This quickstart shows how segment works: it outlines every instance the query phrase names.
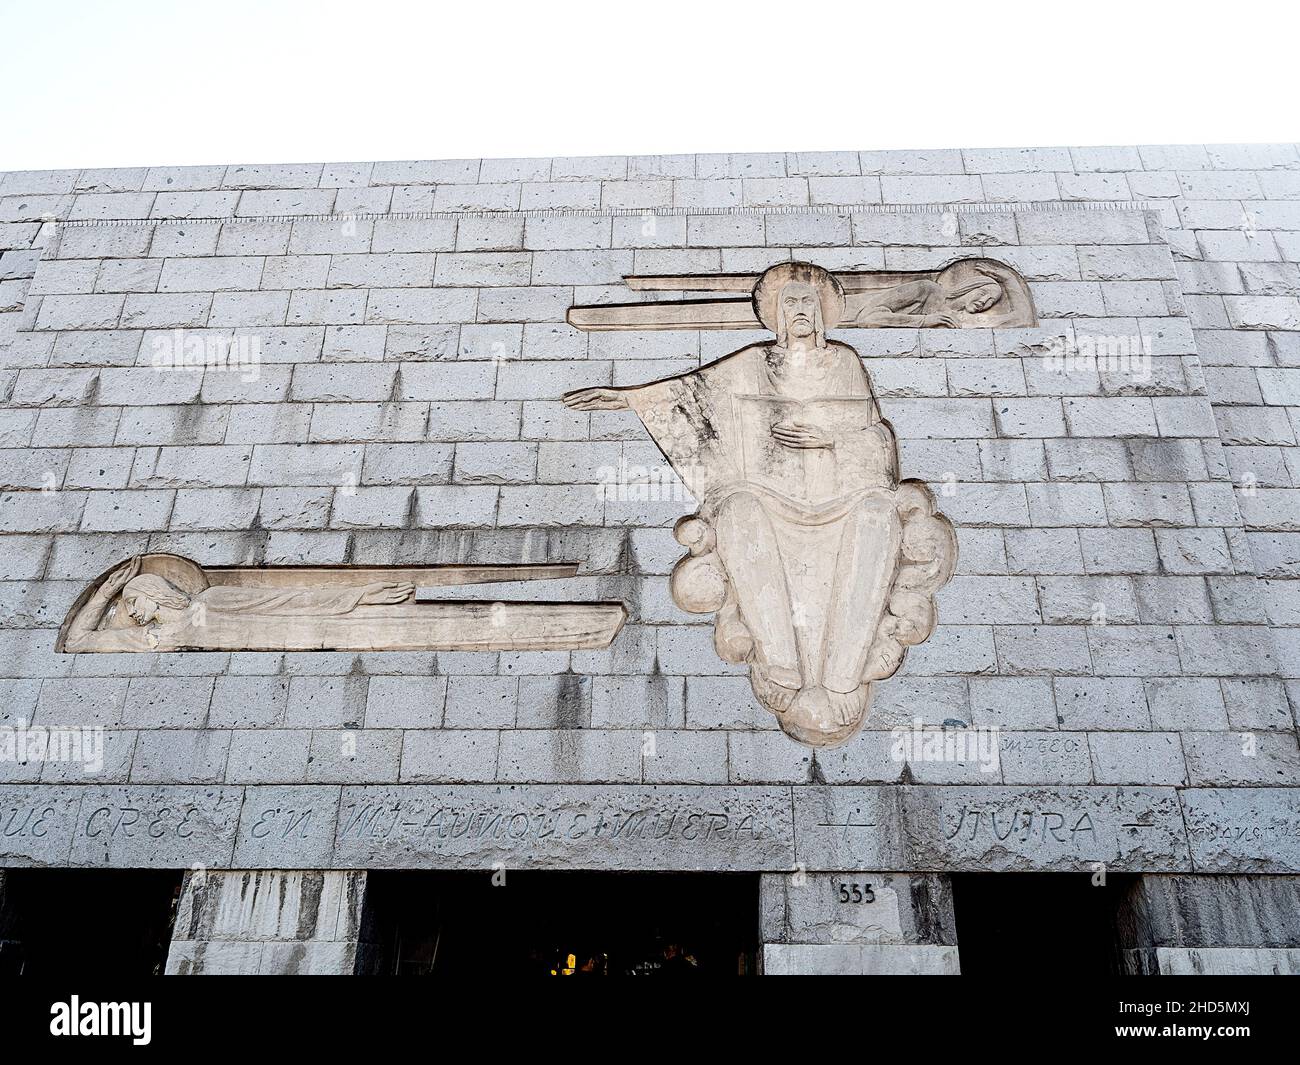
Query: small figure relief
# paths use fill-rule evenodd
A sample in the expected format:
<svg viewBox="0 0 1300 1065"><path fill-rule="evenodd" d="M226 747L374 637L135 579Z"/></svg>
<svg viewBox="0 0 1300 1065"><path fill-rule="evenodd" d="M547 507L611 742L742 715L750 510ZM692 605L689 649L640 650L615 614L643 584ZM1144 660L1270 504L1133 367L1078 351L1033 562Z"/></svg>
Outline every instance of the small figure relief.
<svg viewBox="0 0 1300 1065"><path fill-rule="evenodd" d="M845 296L836 278L815 264L787 263L766 270L752 290L754 313L776 339L740 349L694 372L640 386L582 389L565 395L565 404L579 410L632 409L700 504L698 512L677 522L675 536L688 552L671 573L670 590L676 604L692 613L715 613L715 647L724 661L748 664L754 694L793 739L814 746L838 745L852 737L865 723L873 683L897 672L908 648L928 638L936 623L934 595L953 573L957 554L955 534L923 482L899 480L896 437L880 413L867 373L853 348L826 337L827 324L843 320Z"/></svg>
<svg viewBox="0 0 1300 1065"><path fill-rule="evenodd" d="M825 322L825 328L1000 328L1035 327L1038 322L1027 284L1015 269L990 258L960 259L938 270L917 272L887 271L841 271L831 275L844 297L838 313L843 317ZM690 295L705 293L746 293L742 296L730 295L571 307L567 317L571 325L584 330L664 329L742 329L762 326L750 297L758 275L724 274L708 276L678 275L631 275L624 279L631 290L639 292L671 292Z"/></svg>
<svg viewBox="0 0 1300 1065"><path fill-rule="evenodd" d="M418 579L428 574L428 584L443 583L432 570L401 571L402 579L360 579L383 575L383 570L313 569L242 569L214 571L224 583L216 583L199 565L178 555L158 554L137 557L109 572L82 594L63 624L56 652L169 652L189 650L518 650L608 647L627 615L622 603L551 603L483 601L414 601Z"/></svg>

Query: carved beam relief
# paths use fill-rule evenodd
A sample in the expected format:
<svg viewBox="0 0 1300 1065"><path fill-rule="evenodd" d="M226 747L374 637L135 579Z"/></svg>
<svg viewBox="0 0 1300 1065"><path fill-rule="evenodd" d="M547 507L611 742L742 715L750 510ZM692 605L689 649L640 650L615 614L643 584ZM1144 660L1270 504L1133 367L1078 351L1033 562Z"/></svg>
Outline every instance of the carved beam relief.
<svg viewBox="0 0 1300 1065"><path fill-rule="evenodd" d="M77 600L60 630L55 651L72 653L103 652L382 650L452 650L501 651L604 648L610 644L625 620L626 610L621 602L544 602L416 598L416 587L570 577L575 565L418 568L306 567L205 569L186 558L166 553L139 556L99 577Z"/></svg>
<svg viewBox="0 0 1300 1065"><path fill-rule="evenodd" d="M886 271L842 271L831 274L844 296L838 320L825 322L825 327L978 328L1035 327L1038 323L1027 285L1015 269L991 259L973 258L958 260L936 271L918 272ZM628 288L637 291L746 293L742 296L575 306L568 313L569 324L583 330L664 329L738 329L763 327L750 296L760 277L753 274L724 274L708 276L674 275L627 276Z"/></svg>
<svg viewBox="0 0 1300 1065"><path fill-rule="evenodd" d="M908 647L926 640L936 626L935 594L956 568L956 535L923 482L899 479L897 446L892 428L880 413L868 374L854 349L826 336L830 323L844 322L846 296L840 281L821 266L788 262L767 270L753 285L749 312L776 337L740 349L688 374L639 386L584 389L566 394L564 403L578 410L633 410L698 502L700 510L678 522L674 535L689 550L671 574L670 591L677 605L692 613L715 613L715 648L724 661L748 664L754 693L790 736L807 745L825 746L846 742L864 725L873 683L898 671Z"/></svg>

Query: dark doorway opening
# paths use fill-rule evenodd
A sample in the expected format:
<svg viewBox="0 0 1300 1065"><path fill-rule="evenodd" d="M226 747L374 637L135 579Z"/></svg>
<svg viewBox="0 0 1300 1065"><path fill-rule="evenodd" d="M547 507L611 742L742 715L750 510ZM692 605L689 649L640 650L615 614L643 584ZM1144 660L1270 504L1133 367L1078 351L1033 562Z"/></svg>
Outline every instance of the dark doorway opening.
<svg viewBox="0 0 1300 1065"><path fill-rule="evenodd" d="M145 976L163 973L183 873L170 870L117 870L13 869L0 871L0 975L82 975Z"/></svg>
<svg viewBox="0 0 1300 1065"><path fill-rule="evenodd" d="M406 975L741 975L755 973L758 948L759 884L758 875L653 873L509 872L503 886L494 886L491 872L371 872L368 878L361 972Z"/></svg>
<svg viewBox="0 0 1300 1065"><path fill-rule="evenodd" d="M1120 938L1121 915L1137 880L1136 876L1108 874L1104 885L1094 884L1093 873L957 874L952 877L957 939L962 974L979 976L1070 975L1119 975L1124 972Z"/></svg>

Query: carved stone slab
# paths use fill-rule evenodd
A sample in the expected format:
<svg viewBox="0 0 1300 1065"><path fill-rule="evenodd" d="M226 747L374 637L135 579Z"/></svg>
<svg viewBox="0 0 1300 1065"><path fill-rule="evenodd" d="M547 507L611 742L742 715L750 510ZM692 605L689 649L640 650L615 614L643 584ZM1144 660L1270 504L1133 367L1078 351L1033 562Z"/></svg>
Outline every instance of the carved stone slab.
<svg viewBox="0 0 1300 1065"><path fill-rule="evenodd" d="M37 785L25 786L0 786L0 864L9 867L66 865L73 835L75 831L80 800L79 790Z"/></svg>
<svg viewBox="0 0 1300 1065"><path fill-rule="evenodd" d="M1190 868L1177 795L1173 788L840 787L795 789L797 859L808 868L837 869L881 868L944 871L1076 870L1100 862L1113 869L1163 872Z"/></svg>
<svg viewBox="0 0 1300 1065"><path fill-rule="evenodd" d="M160 553L140 556L103 574L80 595L63 622L54 650L69 653L168 652L198 650L301 651L326 650L448 650L507 651L607 648L627 617L622 602L530 602L520 593L508 601L461 593L445 600L416 599L419 584L443 587L458 577L472 586L509 577L510 566L384 569L337 567L221 568L209 571L183 556ZM554 578L569 580L574 566L519 566L517 575L525 584Z"/></svg>
<svg viewBox="0 0 1300 1065"><path fill-rule="evenodd" d="M1189 859L1177 794L1173 788L1045 787L1041 788L947 787L928 789L908 789L903 800L909 868L927 869L1038 870L1077 870L1101 862L1112 870L1169 871L1187 868Z"/></svg>
<svg viewBox="0 0 1300 1065"><path fill-rule="evenodd" d="M340 786L267 786L246 788L235 849L233 864L238 868L315 869L330 867L332 861L340 793Z"/></svg>
<svg viewBox="0 0 1300 1065"><path fill-rule="evenodd" d="M949 878L939 874L913 874L862 870L842 873L764 874L761 886L762 938L765 943L852 943L956 945L955 919Z"/></svg>
<svg viewBox="0 0 1300 1065"><path fill-rule="evenodd" d="M1178 789L1161 787L807 786L483 785L342 787L293 785L271 787L42 785L0 785L0 867L58 865L125 868L487 868L500 861L509 869L746 870L772 873L911 870L917 872L1086 870L1099 861L1112 870L1143 872L1300 872L1300 789Z"/></svg>
<svg viewBox="0 0 1300 1065"><path fill-rule="evenodd" d="M1300 872L1300 790L1285 788L1237 788L1233 789L1188 789L1181 793L1192 857L1196 870L1206 872Z"/></svg>
<svg viewBox="0 0 1300 1065"><path fill-rule="evenodd" d="M230 866L244 789L236 787L200 787L178 786L144 787L90 787L83 792L70 854L71 866L165 868Z"/></svg>
<svg viewBox="0 0 1300 1065"><path fill-rule="evenodd" d="M335 864L373 868L427 865L450 868L487 868L500 861L508 867L652 870L756 870L791 867L793 860L793 835L788 792L781 788L745 787L518 787L488 785L480 786L347 787L343 790L335 850Z"/></svg>

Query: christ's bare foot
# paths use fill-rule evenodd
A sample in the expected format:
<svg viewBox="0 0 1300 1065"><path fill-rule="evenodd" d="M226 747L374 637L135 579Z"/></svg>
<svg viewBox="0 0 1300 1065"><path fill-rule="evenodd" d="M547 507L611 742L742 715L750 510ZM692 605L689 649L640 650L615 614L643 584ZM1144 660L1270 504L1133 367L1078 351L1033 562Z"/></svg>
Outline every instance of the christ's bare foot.
<svg viewBox="0 0 1300 1065"><path fill-rule="evenodd" d="M831 717L841 725L855 724L866 709L870 688L866 685L861 685L854 692L842 693L827 689L827 696Z"/></svg>
<svg viewBox="0 0 1300 1065"><path fill-rule="evenodd" d="M778 723L785 733L801 743L817 747L833 747L848 741L859 731L866 717L866 709L870 696L870 686L863 685L859 692L846 695L831 693L819 685L810 685L801 691L788 712L778 717ZM850 701L857 712L851 713L847 722L841 719L845 702ZM834 698L842 701L838 707L832 703Z"/></svg>
<svg viewBox="0 0 1300 1065"><path fill-rule="evenodd" d="M751 668L751 684L758 699L766 708L779 715L788 711L799 691L798 687L789 687L776 683L761 666L754 664Z"/></svg>

